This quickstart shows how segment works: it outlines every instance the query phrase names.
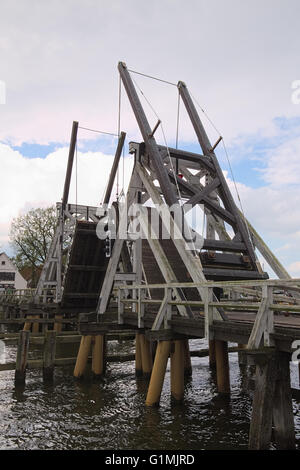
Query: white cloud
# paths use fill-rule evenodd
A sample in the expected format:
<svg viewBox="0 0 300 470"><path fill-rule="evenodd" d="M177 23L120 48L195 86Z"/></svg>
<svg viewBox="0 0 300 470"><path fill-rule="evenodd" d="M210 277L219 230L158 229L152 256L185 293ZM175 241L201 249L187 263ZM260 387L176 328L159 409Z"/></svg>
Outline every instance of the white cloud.
<svg viewBox="0 0 300 470"><path fill-rule="evenodd" d="M293 276L294 277L300 277L300 261L295 261L297 262L293 262L288 268L291 273Z"/></svg>
<svg viewBox="0 0 300 470"><path fill-rule="evenodd" d="M0 144L0 164L2 178L0 188L1 209L0 214L0 244L7 243L10 224L13 218L33 208L49 206L61 200L67 163L68 148L60 148L43 159L39 158L30 159L25 157L7 145ZM99 205L104 193L112 164L113 156L104 154L100 152L78 152L78 160L77 199L79 204L94 205ZM76 166L74 162L69 198L69 202L76 203ZM126 157L126 162L124 176L125 184L127 186L132 164L132 157ZM122 186L123 180L122 163L119 172L119 193ZM116 189L116 184L113 191L115 195Z"/></svg>
<svg viewBox="0 0 300 470"><path fill-rule="evenodd" d="M267 157L267 169L262 170L263 176L265 181L273 186L292 185L298 185L298 190L300 187L300 137L293 139L280 145L270 153Z"/></svg>
<svg viewBox="0 0 300 470"><path fill-rule="evenodd" d="M228 143L240 145L247 135L277 136L278 130L274 124L275 116L291 117L300 115L300 105L291 104L292 82L300 78L299 59L299 24L300 3L296 0L271 0L242 2L238 0L190 0L184 3L180 0L154 0L148 2L137 0L116 0L109 2L102 0L54 0L50 2L9 0L2 0L0 22L1 80L6 83L6 104L0 106L0 142L23 143L69 142L72 120L79 120L80 125L116 133L118 117L118 60L124 60L130 68L175 82L183 80L214 122ZM261 172L266 186L254 189L246 185L238 184L246 216L271 244L277 240L275 249L289 245L284 259L291 265L292 250L297 249L296 234L299 229L299 191L297 187L300 173L299 161L300 141L295 138L265 155L266 168ZM5 243L9 222L23 210L55 202L61 198L68 148L62 148L42 159L27 159L7 145L0 144L1 175L0 196L0 243ZM112 157L90 152L79 155L79 180L78 201L88 204L98 203L107 180ZM176 138L177 88L134 75L135 79L163 121L168 141ZM124 91L122 97L121 129L126 131L128 140L140 139L138 128ZM180 143L197 139L181 105L179 136ZM156 118L142 96L142 102L152 127L156 122ZM212 142L216 142L217 132L203 119ZM70 200L74 200L75 190L72 184ZM160 128L156 135L162 143ZM230 187L234 193L233 183L229 180ZM87 138L97 137L86 133Z"/></svg>
<svg viewBox="0 0 300 470"><path fill-rule="evenodd" d="M272 118L279 115L293 116L299 113L299 107L291 103L291 83L299 77L299 27L298 22L300 7L298 0L289 0L289 5L283 0L255 0L244 2L237 0L191 0L183 4L182 0L154 0L150 2L135 0L116 0L109 2L102 0L54 0L50 2L9 0L2 0L1 5L0 31L1 65L1 79L7 83L7 104L0 107L0 116L5 124L0 130L0 138L18 142L25 141L29 142L68 141L70 123L77 119L83 124L104 130L115 131L117 127L118 91L117 62L123 59L131 68L172 81L184 80L204 108L216 123L227 141L242 134L260 131L274 133ZM177 88L134 76L166 124L169 139L175 138ZM122 126L133 139L138 135L136 123L124 95L122 110ZM180 138L185 141L195 137L183 111L181 115Z"/></svg>

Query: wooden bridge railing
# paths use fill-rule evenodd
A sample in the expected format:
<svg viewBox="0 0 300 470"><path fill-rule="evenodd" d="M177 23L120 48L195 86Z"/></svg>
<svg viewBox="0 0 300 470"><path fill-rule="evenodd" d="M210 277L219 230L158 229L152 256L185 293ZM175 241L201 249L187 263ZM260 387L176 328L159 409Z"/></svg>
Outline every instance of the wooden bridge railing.
<svg viewBox="0 0 300 470"><path fill-rule="evenodd" d="M128 285L118 286L118 321L121 325L124 321L124 313L126 307L137 314L139 328L144 328L145 305L157 305L158 311L151 330L170 329L169 321L172 317L172 307L181 307L179 312L182 316L182 307L199 307L205 320L205 337L211 340L211 326L215 320L221 320L217 313L217 308L222 306L226 311L243 313L257 312L247 347L249 349L258 349L263 338L264 346L272 346L272 340L270 335L274 332L274 312L288 312L300 316L300 279L283 280L238 281L191 283ZM198 301L182 300L174 299L174 288L189 289L201 286L204 291L203 299ZM223 298L220 302L213 301L213 291L215 287L223 289L228 295L228 300ZM160 289L165 292L162 300L151 299L149 295L150 289ZM130 289L132 293L131 299L126 298ZM279 288L282 292L278 293Z"/></svg>
<svg viewBox="0 0 300 470"><path fill-rule="evenodd" d="M19 289L9 290L9 289L3 292L0 292L0 305L9 304L14 305L18 305L22 303L30 303L35 301L36 289ZM55 299L55 289L44 289L38 299L41 303L46 303Z"/></svg>

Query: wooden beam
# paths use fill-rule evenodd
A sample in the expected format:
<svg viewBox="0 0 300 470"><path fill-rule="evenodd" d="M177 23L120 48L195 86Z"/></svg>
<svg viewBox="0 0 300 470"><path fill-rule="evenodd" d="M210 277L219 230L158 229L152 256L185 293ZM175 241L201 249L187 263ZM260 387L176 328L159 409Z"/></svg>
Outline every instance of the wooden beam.
<svg viewBox="0 0 300 470"><path fill-rule="evenodd" d="M112 189L117 171L121 155L125 140L126 134L125 132L121 132L118 142L118 143L110 175L105 194L103 201L103 204L108 204L110 199Z"/></svg>
<svg viewBox="0 0 300 470"><path fill-rule="evenodd" d="M220 182L218 178L213 179L209 184L204 187L204 189L197 193L193 196L185 203L183 207L184 209L189 206L190 206L194 207L197 203L198 204L220 185Z"/></svg>
<svg viewBox="0 0 300 470"><path fill-rule="evenodd" d="M159 150L151 129L143 109L129 73L126 64L122 62L119 62L118 67L123 84L126 91L134 113L146 146L147 152L151 155L151 159L153 164L167 204L171 206L177 202L176 194L169 181L166 169L161 158Z"/></svg>
<svg viewBox="0 0 300 470"><path fill-rule="evenodd" d="M250 427L249 440L249 450L268 450L270 446L272 429L273 404L277 366L275 357L275 353L266 356L256 367L255 386Z"/></svg>

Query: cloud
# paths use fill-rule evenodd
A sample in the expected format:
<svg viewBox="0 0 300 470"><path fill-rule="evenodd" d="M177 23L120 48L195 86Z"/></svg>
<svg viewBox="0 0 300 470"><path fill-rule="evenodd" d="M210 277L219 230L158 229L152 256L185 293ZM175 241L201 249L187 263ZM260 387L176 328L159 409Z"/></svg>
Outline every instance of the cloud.
<svg viewBox="0 0 300 470"><path fill-rule="evenodd" d="M192 0L183 4L181 0L155 0L148 2L134 0L107 2L103 0L54 0L50 2L3 0L1 4L0 31L1 65L1 80L5 81L7 90L7 104L0 107L0 116L5 124L0 131L0 140L14 143L33 142L68 141L71 122L77 119L84 125L108 131L116 131L118 118L118 81L117 62L123 60L131 68L175 82L183 79L228 141L240 135L260 130L271 135L274 131L273 117L280 115L293 116L299 114L299 107L291 103L291 83L299 77L298 60L299 45L298 22L300 7L298 0L289 0L289 9L284 0L272 0L245 2L237 0L218 1ZM137 81L165 124L168 140L175 140L176 126L177 88L134 75ZM123 91L121 126L134 141L139 135L134 117ZM183 110L180 121L180 139L184 141L197 140ZM151 122L156 121L141 95ZM215 131L209 127L211 138L215 141Z"/></svg>
<svg viewBox="0 0 300 470"><path fill-rule="evenodd" d="M0 189L1 210L0 215L0 244L7 243L10 224L13 218L34 208L41 207L46 207L60 201L62 196L68 153L68 148L61 148L51 153L45 158L36 158L30 159L25 157L19 152L4 144L0 144L0 162L2 179ZM109 155L99 152L78 152L77 177L77 200L79 204L98 205L102 199L106 186L113 160L113 155ZM76 160L73 167L73 172L70 189L69 202L76 203ZM126 156L126 165L124 165L124 182L127 186L132 164L132 156ZM123 166L121 162L119 172L119 193L123 184ZM116 192L116 183L113 190L114 197Z"/></svg>
<svg viewBox="0 0 300 470"><path fill-rule="evenodd" d="M288 268L291 273L294 277L300 277L300 261L295 261L297 262L293 262Z"/></svg>
<svg viewBox="0 0 300 470"><path fill-rule="evenodd" d="M235 200L237 207L241 208L237 194L237 190L241 201L244 214L284 266L288 266L287 271L292 267L291 275L300 274L297 270L297 263L293 263L299 252L300 234L299 230L300 224L300 194L298 186L291 186L283 183L280 185L266 185L257 188L253 188L238 182L235 184L228 175L228 172L224 171L228 185Z"/></svg>
<svg viewBox="0 0 300 470"><path fill-rule="evenodd" d="M267 168L262 170L263 177L265 181L273 186L297 185L299 189L300 177L300 138L298 137L282 144L272 151L267 157Z"/></svg>
<svg viewBox="0 0 300 470"><path fill-rule="evenodd" d="M299 230L299 192L297 188L300 170L298 157L300 149L299 130L300 105L292 104L292 81L299 79L299 21L300 5L298 0L290 0L288 9L285 0L271 0L244 2L237 0L190 0L184 4L179 0L154 0L150 2L116 0L109 2L102 0L54 0L50 2L2 0L0 21L1 79L6 84L6 105L0 105L0 143L1 180L0 243L5 243L9 224L12 218L31 207L52 204L61 198L72 121L78 120L81 126L116 133L118 126L118 98L119 80L117 65L120 60L125 61L129 68L174 82L182 79L220 131L215 130L197 107L212 143L222 134L230 149L234 146L240 163L245 165L243 183L237 183L246 215L275 251L290 244L290 249L281 250L286 266L294 262L293 251L299 249L296 241ZM94 145L79 146L78 201L95 205L101 199L113 157L97 152L97 134L86 133L83 138L92 139ZM137 75L132 76L145 95L138 93L152 128L158 120L145 97L162 120L168 144L174 145L177 120L177 88ZM121 106L121 130L126 131L128 141L142 139L125 91L122 87ZM11 147L23 144L40 144L59 143L61 147L42 158L30 159ZM197 138L181 102L179 126L179 147L195 144ZM259 187L254 187L255 171L246 172L255 158L259 167ZM160 127L155 134L160 144L164 142ZM284 126L294 120L294 134ZM234 195L236 190L230 176L227 180ZM75 199L75 189L73 180L70 199ZM126 175L130 169L125 165Z"/></svg>

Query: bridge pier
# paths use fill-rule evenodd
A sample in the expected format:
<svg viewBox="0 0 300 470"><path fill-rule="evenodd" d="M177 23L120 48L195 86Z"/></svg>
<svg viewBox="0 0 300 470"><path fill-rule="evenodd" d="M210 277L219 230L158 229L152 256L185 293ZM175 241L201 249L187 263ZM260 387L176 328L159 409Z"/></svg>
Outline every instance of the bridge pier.
<svg viewBox="0 0 300 470"><path fill-rule="evenodd" d="M57 331L55 332L60 333L62 330L62 324L61 322L57 322L55 323L54 324L54 331ZM61 320L63 319L63 315L55 315L55 320Z"/></svg>
<svg viewBox="0 0 300 470"><path fill-rule="evenodd" d="M184 356L184 377L187 377L185 378L192 376L192 368L190 352L189 345L189 340L187 339L185 340L183 340Z"/></svg>
<svg viewBox="0 0 300 470"><path fill-rule="evenodd" d="M216 340L215 343L216 365L217 375L217 382L218 392L222 394L230 394L230 379L229 368L228 347L228 343L225 341Z"/></svg>
<svg viewBox="0 0 300 470"><path fill-rule="evenodd" d="M152 369L153 362L152 359L151 349L149 340L146 338L145 334L139 334L139 341L141 353L141 358L143 375L146 377L150 377Z"/></svg>
<svg viewBox="0 0 300 470"><path fill-rule="evenodd" d="M255 387L249 437L249 449L254 450L260 450L269 449L272 437L272 427L273 425L275 442L277 449L295 449L295 443L294 418L293 416L291 388L290 383L289 354L278 351L271 351L266 353L258 352L253 354L256 365L256 372Z"/></svg>
<svg viewBox="0 0 300 470"><path fill-rule="evenodd" d="M92 371L94 378L99 378L104 375L105 371L105 335L97 335L93 338L92 345Z"/></svg>
<svg viewBox="0 0 300 470"><path fill-rule="evenodd" d="M216 355L215 344L215 340L209 340L209 364L210 368L215 369L216 367Z"/></svg>
<svg viewBox="0 0 300 470"><path fill-rule="evenodd" d="M78 379L82 377L86 368L88 357L91 347L92 336L90 335L83 335L81 339L81 341L79 349L75 366L74 371L74 377L78 378Z"/></svg>
<svg viewBox="0 0 300 470"><path fill-rule="evenodd" d="M185 355L184 344L184 340L176 340L172 342L171 351L171 396L173 401L177 403L183 401L184 389L184 365Z"/></svg>
<svg viewBox="0 0 300 470"><path fill-rule="evenodd" d="M171 341L161 340L163 341L158 341L156 353L154 363L147 394L146 401L146 406L158 406L159 404L162 389L166 370L168 360L171 348Z"/></svg>
<svg viewBox="0 0 300 470"><path fill-rule="evenodd" d="M142 362L141 350L140 339L140 334L138 333L136 333L135 338L135 373L136 377L139 377L143 375Z"/></svg>

